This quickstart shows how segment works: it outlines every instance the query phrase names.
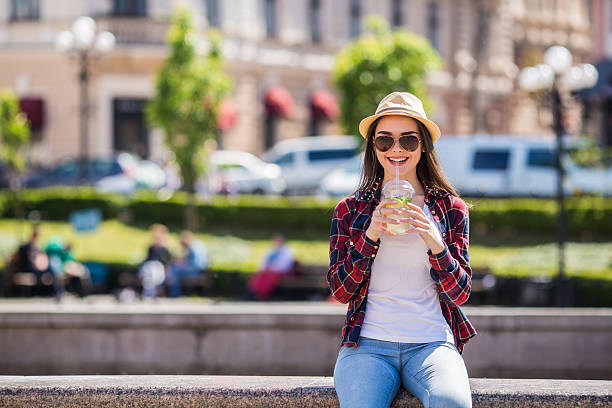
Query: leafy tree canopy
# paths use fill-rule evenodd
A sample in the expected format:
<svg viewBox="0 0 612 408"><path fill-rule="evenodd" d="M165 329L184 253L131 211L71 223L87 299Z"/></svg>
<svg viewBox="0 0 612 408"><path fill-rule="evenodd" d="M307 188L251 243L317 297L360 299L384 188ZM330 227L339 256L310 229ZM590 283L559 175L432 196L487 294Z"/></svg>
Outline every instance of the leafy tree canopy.
<svg viewBox="0 0 612 408"><path fill-rule="evenodd" d="M351 43L338 53L333 71L333 80L341 95L341 124L347 134L359 135L358 126L360 120L374 113L381 99L388 94L395 91L407 91L413 93L423 101L426 111L431 105L426 95L426 76L429 71L441 68L442 61L439 55L426 38L402 29L391 31L385 20L379 16L372 16L367 21L367 32Z"/></svg>
<svg viewBox="0 0 612 408"><path fill-rule="evenodd" d="M2 90L0 93L0 160L4 161L9 168L15 172L21 171L25 168L26 162L26 149L30 141L30 130L28 121L20 111L18 100L15 94L9 90Z"/></svg>
<svg viewBox="0 0 612 408"><path fill-rule="evenodd" d="M157 75L155 86L155 95L147 107L147 118L152 125L163 129L165 136L165 144L174 154L181 173L186 190L193 193L195 189L195 183L204 169L205 157L203 146L206 140L216 139L218 133L217 122L219 107L221 102L231 89L231 80L223 71L223 60L221 52L221 34L212 30L208 32L205 55L199 55L201 37L193 23L191 12L180 5L175 11L167 37L167 42L170 48L169 55Z"/></svg>

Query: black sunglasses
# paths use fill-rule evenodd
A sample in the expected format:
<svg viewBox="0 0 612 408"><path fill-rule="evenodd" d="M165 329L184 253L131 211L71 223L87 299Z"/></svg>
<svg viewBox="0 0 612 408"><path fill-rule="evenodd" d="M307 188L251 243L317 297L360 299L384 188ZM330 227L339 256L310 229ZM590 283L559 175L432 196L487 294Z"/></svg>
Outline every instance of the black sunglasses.
<svg viewBox="0 0 612 408"><path fill-rule="evenodd" d="M399 138L399 142L401 147L405 150L412 152L417 150L421 139L416 136L410 135L404 135ZM374 145L376 149L382 152L385 152L392 148L395 142L394 138L390 136L379 136L374 139Z"/></svg>

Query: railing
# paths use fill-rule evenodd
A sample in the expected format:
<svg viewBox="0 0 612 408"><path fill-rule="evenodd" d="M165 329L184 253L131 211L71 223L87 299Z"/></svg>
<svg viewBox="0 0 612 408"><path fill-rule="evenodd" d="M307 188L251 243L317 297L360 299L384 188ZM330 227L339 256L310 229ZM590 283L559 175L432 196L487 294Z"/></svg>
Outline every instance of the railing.
<svg viewBox="0 0 612 408"><path fill-rule="evenodd" d="M109 17L107 18L100 18L98 22L102 30L107 30L111 32L115 35L118 44L161 45L165 43L166 33L170 23L166 21L136 18Z"/></svg>

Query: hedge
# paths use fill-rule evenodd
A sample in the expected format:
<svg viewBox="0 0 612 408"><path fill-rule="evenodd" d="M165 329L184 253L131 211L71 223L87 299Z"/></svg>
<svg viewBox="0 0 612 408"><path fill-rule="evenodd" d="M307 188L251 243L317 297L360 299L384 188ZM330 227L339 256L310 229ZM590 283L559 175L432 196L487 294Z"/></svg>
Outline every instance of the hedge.
<svg viewBox="0 0 612 408"><path fill-rule="evenodd" d="M226 228L233 231L242 229L257 230L267 233L277 230L307 232L328 233L335 201L308 198L252 196L218 197L198 201L197 210L204 228L211 227ZM26 213L36 210L44 220L67 220L72 211L89 208L99 208L106 219L116 218L145 225L158 222L173 226L182 226L184 222L184 208L186 197L184 193L178 193L168 200L161 200L153 193L141 193L135 196L96 193L93 189L53 189L24 190L20 196ZM479 235L499 232L510 233L554 234L556 230L556 201L549 199L515 198L508 199L466 199L470 206L471 230ZM585 196L581 197L571 197L566 200L566 227L569 235L584 237L611 237L612 231L612 198ZM0 193L0 213L2 217L16 217L16 201L11 193L5 191Z"/></svg>

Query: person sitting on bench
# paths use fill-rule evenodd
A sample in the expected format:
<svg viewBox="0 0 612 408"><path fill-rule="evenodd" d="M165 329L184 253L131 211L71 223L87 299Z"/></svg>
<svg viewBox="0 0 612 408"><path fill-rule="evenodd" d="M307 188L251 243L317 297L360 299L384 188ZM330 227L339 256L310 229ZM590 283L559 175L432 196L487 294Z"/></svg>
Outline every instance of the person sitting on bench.
<svg viewBox="0 0 612 408"><path fill-rule="evenodd" d="M259 300L263 300L268 299L277 287L283 277L293 271L295 261L295 257L290 247L285 243L285 238L282 234L278 233L273 236L274 246L262 259L257 273L251 277L248 283L248 288L251 296Z"/></svg>
<svg viewBox="0 0 612 408"><path fill-rule="evenodd" d="M185 254L184 258L177 260L171 262L168 274L166 278L166 283L168 284L170 297L179 297L182 293L182 281L189 280L198 279L203 276L208 268L209 264L208 250L203 242L195 238L192 232L185 230L180 233L180 242Z"/></svg>

